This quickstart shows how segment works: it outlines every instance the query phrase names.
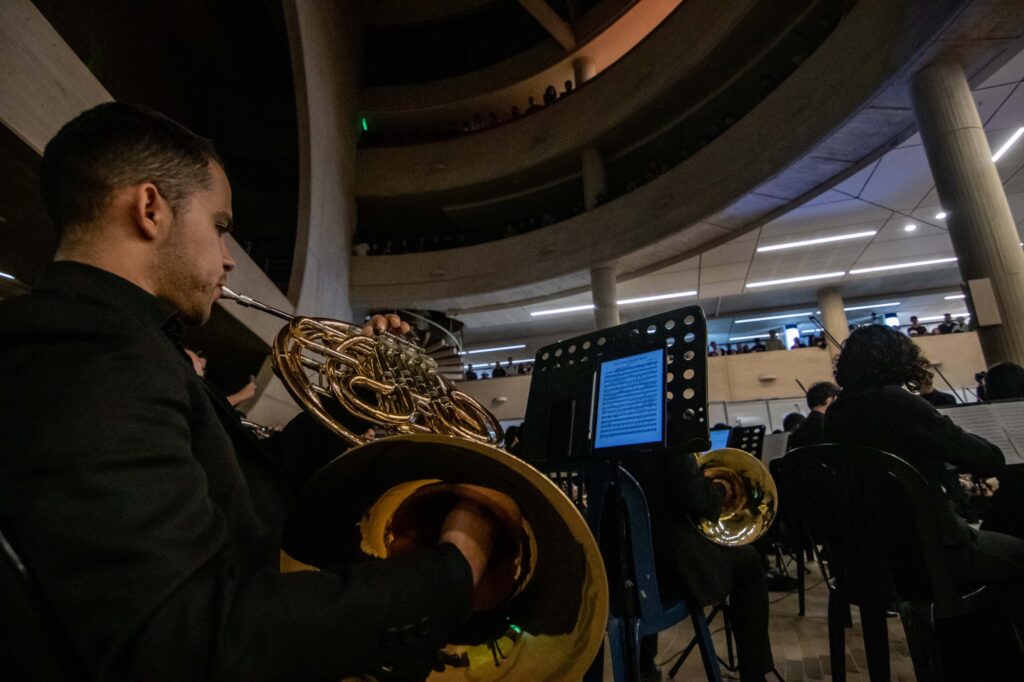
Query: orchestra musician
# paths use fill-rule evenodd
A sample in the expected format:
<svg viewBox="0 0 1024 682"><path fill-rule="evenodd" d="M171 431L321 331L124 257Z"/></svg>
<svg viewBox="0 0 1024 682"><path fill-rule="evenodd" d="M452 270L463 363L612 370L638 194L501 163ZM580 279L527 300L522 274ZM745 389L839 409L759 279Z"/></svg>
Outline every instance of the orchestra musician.
<svg viewBox="0 0 1024 682"><path fill-rule="evenodd" d="M78 664L95 680L332 679L389 668L395 676L424 677L435 651L467 618L493 543L496 520L481 504L459 501L448 514L438 545L402 557L317 572L278 572L281 526L298 489L318 467L344 450L344 444L303 414L277 435L259 442L196 374L181 344L183 327L205 323L234 264L225 240L232 224L231 191L225 170L210 143L156 112L122 103L106 103L85 112L64 126L46 148L40 171L44 201L61 236L56 256L31 294L0 302L0 439L0 527L32 572ZM376 317L371 327L401 329L400 320Z"/></svg>

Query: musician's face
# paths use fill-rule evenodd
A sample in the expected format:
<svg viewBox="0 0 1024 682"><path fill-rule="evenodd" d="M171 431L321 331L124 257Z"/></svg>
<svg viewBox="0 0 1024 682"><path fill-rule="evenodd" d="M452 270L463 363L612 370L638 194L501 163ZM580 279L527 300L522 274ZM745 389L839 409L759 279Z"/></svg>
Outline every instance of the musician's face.
<svg viewBox="0 0 1024 682"><path fill-rule="evenodd" d="M210 317L212 305L220 296L228 272L236 266L228 251L226 237L232 226L231 191L227 177L220 165L211 162L209 188L196 191L175 217L173 226L167 239L161 246L159 259L164 296L188 324L202 324Z"/></svg>

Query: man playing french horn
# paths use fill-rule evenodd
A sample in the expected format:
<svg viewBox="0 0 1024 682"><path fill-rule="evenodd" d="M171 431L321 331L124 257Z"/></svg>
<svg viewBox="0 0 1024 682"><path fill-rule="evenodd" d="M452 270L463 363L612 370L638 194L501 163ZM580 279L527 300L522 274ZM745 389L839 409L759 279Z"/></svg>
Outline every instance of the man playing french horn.
<svg viewBox="0 0 1024 682"><path fill-rule="evenodd" d="M277 568L281 527L296 489L345 445L303 414L268 441L257 442L193 371L181 345L182 325L206 322L234 264L224 241L233 220L228 178L210 143L153 111L114 102L96 107L67 124L47 146L40 171L45 203L61 235L57 256L32 293L0 304L0 381L3 387L0 429L5 445L0 462L0 528L32 573L67 645L70 665L91 680L328 679L407 666L423 675L449 634L470 616L499 522L518 513L515 502L497 493L489 499L501 515L465 498L447 513L437 547L411 548L408 556L331 570L280 575ZM400 320L376 317L372 326L402 331Z"/></svg>

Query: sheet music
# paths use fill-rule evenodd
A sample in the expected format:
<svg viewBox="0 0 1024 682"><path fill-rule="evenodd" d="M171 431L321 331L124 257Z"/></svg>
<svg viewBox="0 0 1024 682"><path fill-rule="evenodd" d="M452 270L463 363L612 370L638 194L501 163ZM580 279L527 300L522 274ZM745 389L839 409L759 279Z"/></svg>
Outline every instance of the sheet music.
<svg viewBox="0 0 1024 682"><path fill-rule="evenodd" d="M996 415L1002 425L1007 437L1015 447L1016 453L1011 453L1004 450L1007 464L1015 464L1024 463L1024 401L1012 401L1014 402L994 403L989 406Z"/></svg>
<svg viewBox="0 0 1024 682"><path fill-rule="evenodd" d="M766 466L773 460L781 457L785 455L787 451L788 441L790 436L789 432L779 434L769 434L765 436L762 448L762 461Z"/></svg>
<svg viewBox="0 0 1024 682"><path fill-rule="evenodd" d="M1014 410L1004 410L1008 418L1004 419L1000 411L993 409L997 405L979 404L960 407L939 409L939 412L950 417L955 423L966 431L986 439L1001 449L1008 464L1024 462L1024 424L1024 413L1021 413L1019 421ZM1024 403L1006 403L1020 410L1024 410Z"/></svg>

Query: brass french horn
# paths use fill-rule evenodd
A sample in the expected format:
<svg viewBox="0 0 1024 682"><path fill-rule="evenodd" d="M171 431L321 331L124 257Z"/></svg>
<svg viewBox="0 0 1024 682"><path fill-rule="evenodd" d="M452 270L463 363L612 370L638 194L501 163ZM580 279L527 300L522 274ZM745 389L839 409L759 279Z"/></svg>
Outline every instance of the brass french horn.
<svg viewBox="0 0 1024 682"><path fill-rule="evenodd" d="M425 539L436 538L453 487L468 484L500 491L518 502L523 516L522 531L502 542L491 562L508 572L514 586L511 596L496 607L474 615L457 642L448 644L437 658L445 666L429 680L499 680L560 681L581 679L601 646L608 613L608 584L599 548L577 508L546 476L500 448L502 430L494 415L442 376L434 360L409 340L386 333L366 338L357 325L331 319L293 316L224 287L222 296L288 321L273 341L273 369L296 401L326 427L353 446L319 471L304 489L286 527L282 545L289 556L311 566L327 566L389 557L396 537L412 534ZM368 424L376 431L373 440L363 436Z"/></svg>
<svg viewBox="0 0 1024 682"><path fill-rule="evenodd" d="M750 453L736 448L721 448L697 456L698 466L704 472L714 468L724 468L733 473L741 483L744 494L740 505L733 509L725 509L716 521L701 519L694 521L698 529L708 540L723 546L740 546L752 543L764 535L773 523L778 511L778 494L776 485L766 466Z"/></svg>

